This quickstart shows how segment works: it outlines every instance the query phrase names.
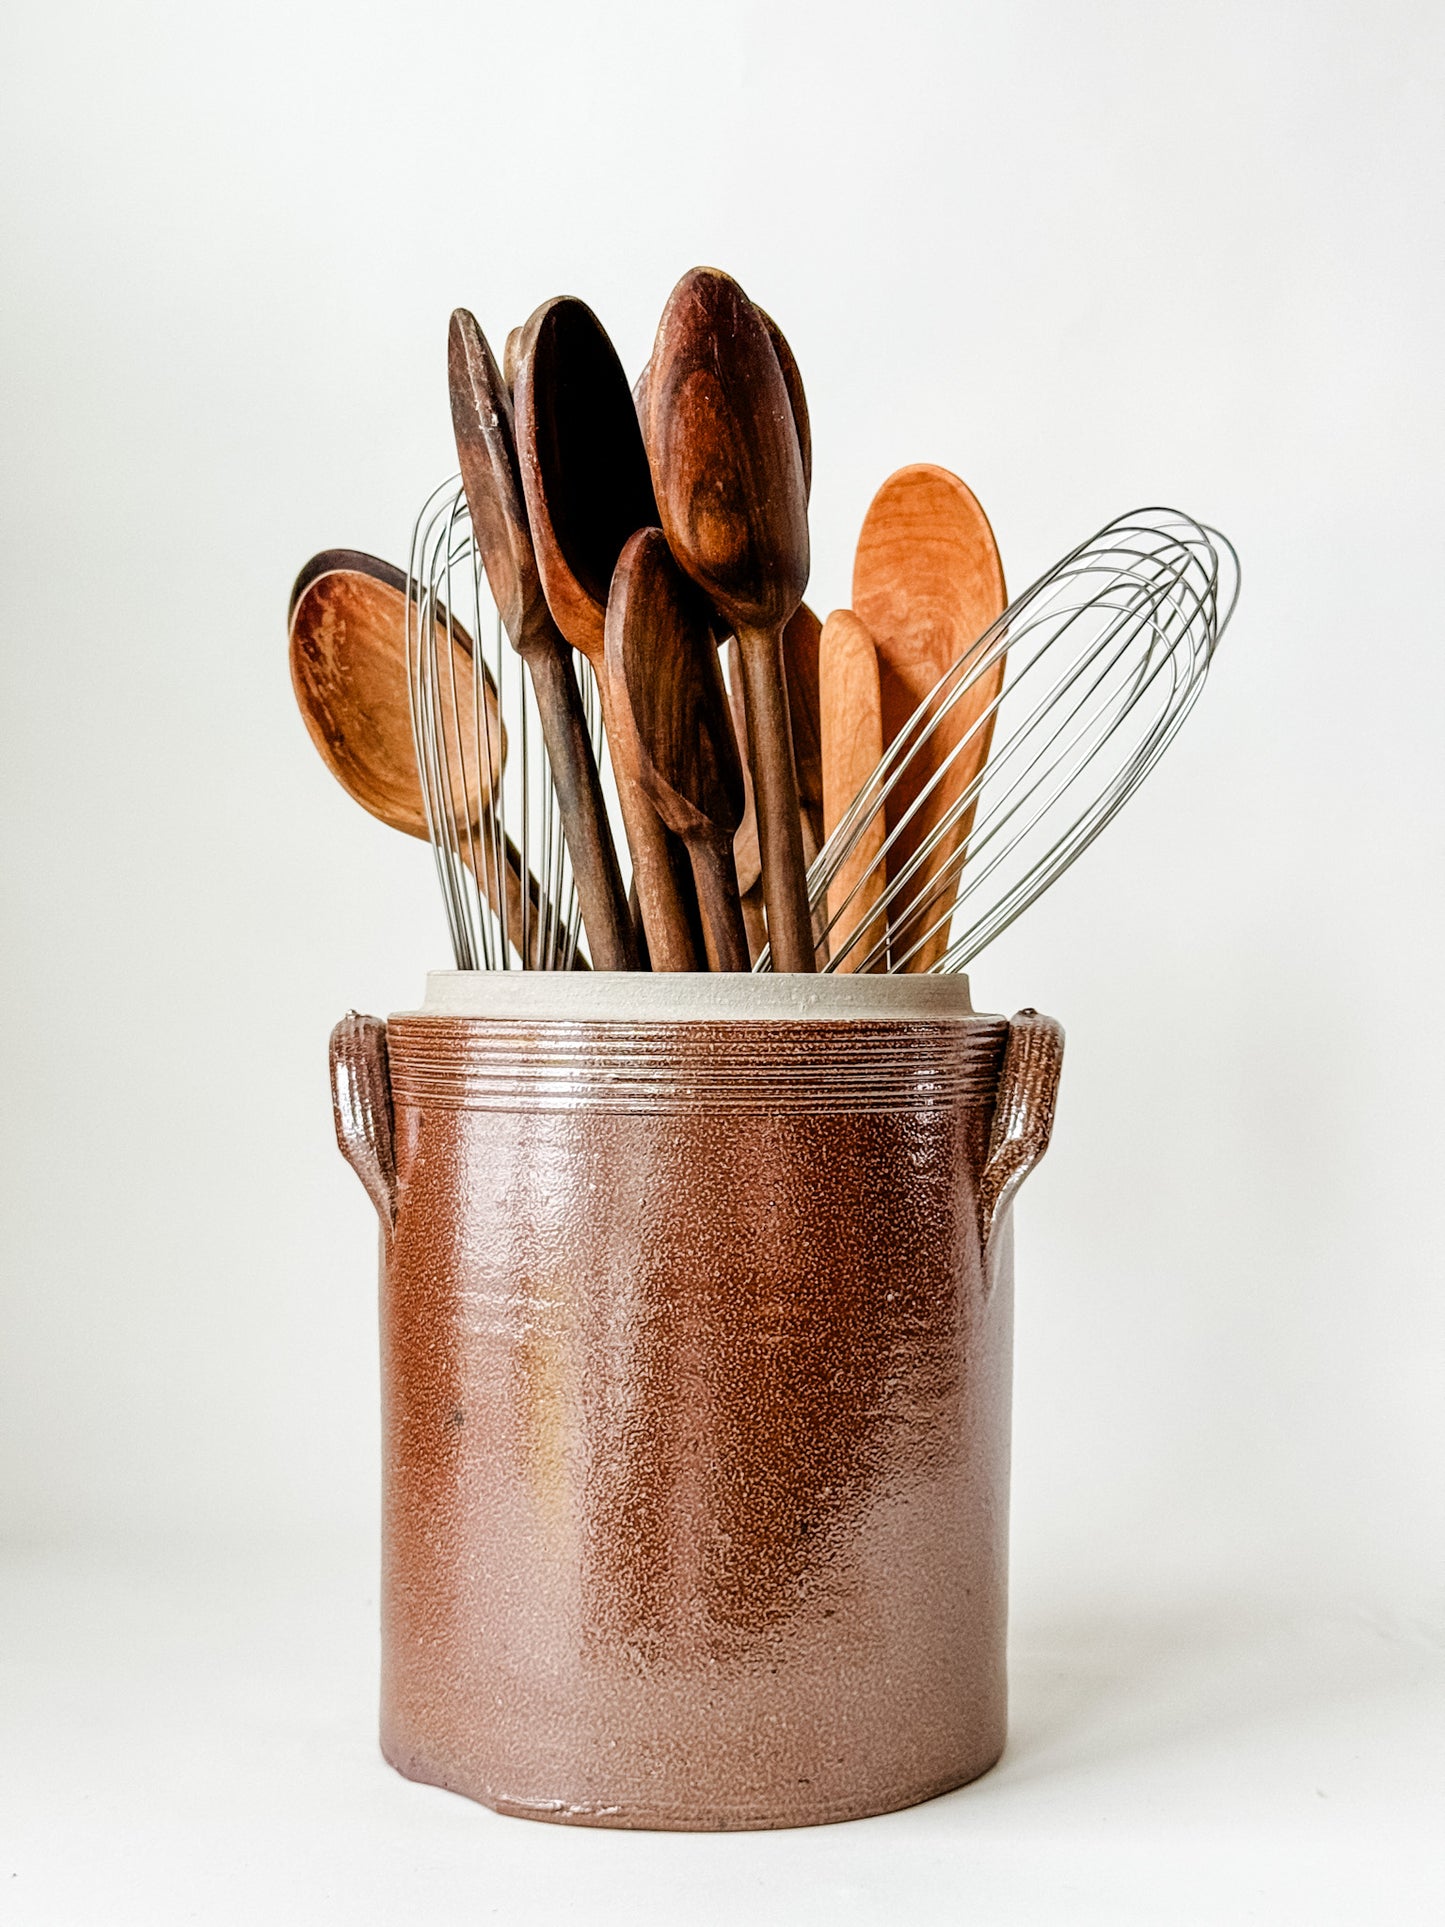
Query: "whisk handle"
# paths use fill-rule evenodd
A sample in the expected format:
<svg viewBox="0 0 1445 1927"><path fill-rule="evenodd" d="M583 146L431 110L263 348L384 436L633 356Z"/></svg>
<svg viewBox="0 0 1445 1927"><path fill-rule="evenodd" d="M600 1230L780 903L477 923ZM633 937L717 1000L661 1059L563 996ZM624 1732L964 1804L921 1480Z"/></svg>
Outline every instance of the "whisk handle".
<svg viewBox="0 0 1445 1927"><path fill-rule="evenodd" d="M542 646L523 651L532 683L593 966L603 970L637 970L640 964L617 855L609 827L601 784L570 648L555 628Z"/></svg>
<svg viewBox="0 0 1445 1927"><path fill-rule="evenodd" d="M979 1188L980 1218L985 1254L1004 1222L1017 1189L1047 1150L1052 1131L1065 1034L1056 1020L1026 1008L1013 1016L998 1086L988 1153Z"/></svg>
<svg viewBox="0 0 1445 1927"><path fill-rule="evenodd" d="M336 1025L330 1038L330 1068L335 1127L339 1149L358 1175L379 1215L384 1233L389 1235L395 1220L397 1181L394 1148L394 1126L387 1046L387 1027L384 1020L351 1012Z"/></svg>

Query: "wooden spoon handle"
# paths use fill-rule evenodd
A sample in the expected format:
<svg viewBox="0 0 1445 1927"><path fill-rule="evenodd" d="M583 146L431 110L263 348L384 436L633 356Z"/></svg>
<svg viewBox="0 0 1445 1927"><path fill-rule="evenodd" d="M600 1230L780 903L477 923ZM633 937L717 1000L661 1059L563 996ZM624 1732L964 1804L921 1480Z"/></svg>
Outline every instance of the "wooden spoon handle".
<svg viewBox="0 0 1445 1927"><path fill-rule="evenodd" d="M748 971L751 966L748 938L730 844L699 835L687 843L704 925L708 966L713 971Z"/></svg>
<svg viewBox="0 0 1445 1927"><path fill-rule="evenodd" d="M595 665L602 704L604 725L633 867L633 880L642 914L651 968L655 971L697 971L701 966L679 864L675 862L668 834L642 784L635 724L624 691L622 700L615 700L605 661Z"/></svg>
<svg viewBox="0 0 1445 1927"><path fill-rule="evenodd" d="M780 629L739 627L737 631L745 684L749 764L752 774L773 969L780 972L813 973L816 965L782 657Z"/></svg>
<svg viewBox="0 0 1445 1927"><path fill-rule="evenodd" d="M873 637L853 611L836 610L825 621L819 648L821 739L825 828L832 835L884 753L878 658ZM831 941L838 971L858 971L885 933L885 920L877 911L886 887L885 866L880 854L887 836L884 812L881 806L862 830L828 890L828 917L836 918Z"/></svg>
<svg viewBox="0 0 1445 1927"><path fill-rule="evenodd" d="M525 650L593 966L601 970L637 970L640 964L623 885L570 648L559 632L552 628L550 636L529 642Z"/></svg>

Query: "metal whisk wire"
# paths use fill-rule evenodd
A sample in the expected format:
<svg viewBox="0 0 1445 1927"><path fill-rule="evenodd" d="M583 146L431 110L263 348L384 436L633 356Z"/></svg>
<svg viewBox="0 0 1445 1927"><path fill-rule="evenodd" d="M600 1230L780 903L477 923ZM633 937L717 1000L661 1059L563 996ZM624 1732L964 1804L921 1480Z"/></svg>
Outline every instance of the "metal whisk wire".
<svg viewBox="0 0 1445 1927"><path fill-rule="evenodd" d="M406 651L413 738L426 820L458 970L571 969L578 958L582 922L534 697L521 659L510 646L490 596L459 476L432 492L415 520L409 552ZM579 665L585 712L597 755L601 756L600 709L590 668Z"/></svg>
<svg viewBox="0 0 1445 1927"><path fill-rule="evenodd" d="M1238 558L1225 537L1175 510L1149 508L1116 519L1064 557L1020 595L919 705L833 832L808 875L813 909L827 902L830 887L905 779L928 767L928 746L939 726L1004 659L1004 683L891 826L879 853L826 920L827 970L899 971L951 923L955 934L932 970L959 971L1038 898L1105 827L1167 749L1200 692L1215 648L1233 612L1239 585ZM898 849L960 760L971 763L992 734L992 755L903 862ZM892 869L880 903L859 900L881 869Z"/></svg>

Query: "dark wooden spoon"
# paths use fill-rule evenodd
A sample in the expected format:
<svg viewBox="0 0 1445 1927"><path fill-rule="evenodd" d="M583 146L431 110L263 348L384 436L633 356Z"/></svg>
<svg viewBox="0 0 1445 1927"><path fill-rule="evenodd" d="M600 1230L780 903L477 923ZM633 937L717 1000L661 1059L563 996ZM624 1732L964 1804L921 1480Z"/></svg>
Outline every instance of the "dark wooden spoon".
<svg viewBox="0 0 1445 1927"><path fill-rule="evenodd" d="M509 330L504 347L503 376L509 395L514 391L518 357L523 328L519 325Z"/></svg>
<svg viewBox="0 0 1445 1927"><path fill-rule="evenodd" d="M821 624L807 604L801 604L783 631L783 650L791 731L802 821L804 861L810 866L823 842L822 758L820 745L818 652ZM735 843L739 881L755 956L766 941L761 904L761 861L751 781L744 763L745 810ZM757 309L768 330L786 386L803 467L805 492L810 492L812 460L810 419L800 370L787 339L769 314ZM737 643L735 637L728 641L730 698L739 742L746 744L746 708ZM639 419L646 426L651 361L640 372L632 392Z"/></svg>
<svg viewBox="0 0 1445 1927"><path fill-rule="evenodd" d="M757 312L768 331L784 381L798 441L803 474L805 497L810 497L812 473L812 450L810 417L800 370L790 345L779 326L766 311L758 307Z"/></svg>
<svg viewBox="0 0 1445 1927"><path fill-rule="evenodd" d="M810 867L824 842L823 765L820 724L819 641L823 625L806 603L800 604L783 631L783 653L791 737L798 791L804 863ZM738 877L755 956L762 940L761 863L756 812L751 781L745 780L745 812L734 843ZM727 645L732 709L739 743L746 743L746 702L738 643L734 637ZM826 915L820 906L814 915L815 955L826 956Z"/></svg>
<svg viewBox="0 0 1445 1927"><path fill-rule="evenodd" d="M799 451L803 469L805 494L810 496L812 473L812 451L810 417L800 370L790 345L775 320L759 307L757 311L768 330L785 384L799 444ZM647 395L651 366L650 360L643 368L633 386L632 392L639 419L645 426L647 418Z"/></svg>
<svg viewBox="0 0 1445 1927"><path fill-rule="evenodd" d="M313 557L299 573L289 605L289 652L293 687L306 728L327 767L357 803L391 828L425 841L430 837L412 736L405 641L407 587L404 573L378 558L354 550L331 550ZM470 828L463 852L497 915L505 902L507 927L515 948L531 968L539 966L541 935L552 923L536 879L523 873L521 857L510 839L499 839L489 803L505 758L505 738L490 678L485 687L488 755L481 754L470 708L445 716L449 767L469 771L468 793L459 814ZM453 622L452 649L458 681L469 682L473 672L470 638ZM522 955L522 930L531 932L530 956Z"/></svg>
<svg viewBox="0 0 1445 1927"><path fill-rule="evenodd" d="M743 777L713 630L713 610L697 588L679 569L660 529L639 530L625 545L613 577L606 618L606 664L615 708L629 707L639 745L641 777L664 823L685 842L693 870L704 922L709 968L744 972L751 964L731 846L743 812Z"/></svg>
<svg viewBox="0 0 1445 1927"><path fill-rule="evenodd" d="M593 965L602 970L637 969L639 959L570 647L551 616L539 577L518 468L511 399L483 332L469 311L457 309L450 319L448 356L451 411L464 488L478 547L502 622L531 679Z"/></svg>
<svg viewBox="0 0 1445 1927"><path fill-rule="evenodd" d="M518 350L515 401L520 471L543 592L563 636L591 661L602 694L603 717L653 970L690 970L702 967L696 899L687 854L668 834L643 783L630 711L614 703L605 665L606 608L613 572L626 541L640 528L657 525L658 514L635 405L616 351L593 312L576 298L558 297L540 306L524 326Z"/></svg>
<svg viewBox="0 0 1445 1927"><path fill-rule="evenodd" d="M781 644L782 630L800 604L809 569L806 489L798 438L785 381L766 323L734 280L716 270L700 268L685 276L668 300L655 341L647 387L647 445L662 527L677 560L708 594L740 645L746 695L748 748L759 826L764 888L773 965L779 971L812 972L815 962Z"/></svg>

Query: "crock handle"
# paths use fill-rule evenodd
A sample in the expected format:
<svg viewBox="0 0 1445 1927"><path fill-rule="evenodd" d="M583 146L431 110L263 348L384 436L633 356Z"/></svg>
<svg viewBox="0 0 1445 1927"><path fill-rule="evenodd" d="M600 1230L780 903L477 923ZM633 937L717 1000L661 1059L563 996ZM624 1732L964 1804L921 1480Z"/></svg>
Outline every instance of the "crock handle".
<svg viewBox="0 0 1445 1927"><path fill-rule="evenodd" d="M1026 1008L1013 1016L998 1087L988 1153L980 1183L980 1216L984 1247L986 1251L1019 1186L1047 1149L1051 1134L1065 1035L1058 1021Z"/></svg>
<svg viewBox="0 0 1445 1927"><path fill-rule="evenodd" d="M395 1221L396 1175L393 1110L390 1085L385 1021L351 1012L336 1025L330 1039L330 1062L335 1126L338 1146L359 1177L379 1215L384 1231L389 1233Z"/></svg>

